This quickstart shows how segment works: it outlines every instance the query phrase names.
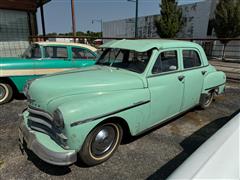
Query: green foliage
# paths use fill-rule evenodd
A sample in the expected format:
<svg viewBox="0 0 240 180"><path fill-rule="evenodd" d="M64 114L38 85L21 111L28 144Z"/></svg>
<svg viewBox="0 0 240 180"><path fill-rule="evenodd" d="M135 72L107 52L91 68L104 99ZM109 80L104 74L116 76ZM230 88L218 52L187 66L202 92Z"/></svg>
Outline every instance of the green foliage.
<svg viewBox="0 0 240 180"><path fill-rule="evenodd" d="M101 32L94 32L90 31L84 32L78 31L77 33L76 31L76 36L84 36L84 37L86 36L92 38L100 38L101 36ZM55 33L52 33L46 34L50 36L50 35L55 36L59 35L68 36L73 36L73 33L72 32L66 33L60 33L58 34L54 32Z"/></svg>
<svg viewBox="0 0 240 180"><path fill-rule="evenodd" d="M55 32L51 32L53 33L48 33L47 36L57 36L57 33Z"/></svg>
<svg viewBox="0 0 240 180"><path fill-rule="evenodd" d="M215 14L214 25L214 29L217 37L220 38L235 38L239 36L240 36L240 0L220 0L216 7ZM224 45L222 54L222 58L224 61L225 57L225 51L227 44L231 40L227 39L223 39L225 40L220 40Z"/></svg>
<svg viewBox="0 0 240 180"><path fill-rule="evenodd" d="M184 23L183 20L182 15L182 11L180 7L179 9L177 2L174 0L162 0L162 4L160 6L161 10L161 14L160 18L155 19L155 27L156 25L158 35L162 38L174 38L181 29Z"/></svg>
<svg viewBox="0 0 240 180"><path fill-rule="evenodd" d="M216 35L219 38L235 38L239 36L240 36L240 0L220 0L217 6L215 11L214 28ZM221 42L226 45L229 41L230 40L222 40Z"/></svg>

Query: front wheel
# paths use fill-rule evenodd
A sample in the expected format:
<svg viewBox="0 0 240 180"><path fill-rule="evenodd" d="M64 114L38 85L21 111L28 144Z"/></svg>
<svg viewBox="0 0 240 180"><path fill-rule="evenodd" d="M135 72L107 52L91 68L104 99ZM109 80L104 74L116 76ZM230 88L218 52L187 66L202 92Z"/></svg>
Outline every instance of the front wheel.
<svg viewBox="0 0 240 180"><path fill-rule="evenodd" d="M80 158L86 165L91 166L99 164L105 161L111 157L118 147L121 141L122 137L122 129L120 125L113 123L106 123L95 128L87 137L80 152L79 153Z"/></svg>
<svg viewBox="0 0 240 180"><path fill-rule="evenodd" d="M11 86L9 84L2 82L0 82L0 105L8 102L12 99L13 94L13 90Z"/></svg>

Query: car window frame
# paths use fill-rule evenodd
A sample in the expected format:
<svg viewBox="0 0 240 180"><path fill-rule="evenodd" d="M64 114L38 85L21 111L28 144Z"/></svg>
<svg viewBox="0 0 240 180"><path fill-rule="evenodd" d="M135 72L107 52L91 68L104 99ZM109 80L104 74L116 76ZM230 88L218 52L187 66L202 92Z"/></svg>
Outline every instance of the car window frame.
<svg viewBox="0 0 240 180"><path fill-rule="evenodd" d="M74 48L78 48L86 50L92 54L94 57L95 55L95 59L81 59L84 60L88 60L97 61L98 59L98 57L96 53L89 49L84 47L78 46L71 46L70 49L70 53L72 61L75 61L79 59L80 61L80 58L73 58L73 54L71 53L73 53L72 49Z"/></svg>
<svg viewBox="0 0 240 180"><path fill-rule="evenodd" d="M188 47L190 48L181 48L181 53L180 51L181 59L181 64L183 71L192 70L196 69L201 68L205 65L204 64L201 54L201 52L196 48ZM200 66L196 66L188 68L184 68L183 54L184 53L182 52L188 50L192 50L196 52L197 53L200 60L201 64Z"/></svg>
<svg viewBox="0 0 240 180"><path fill-rule="evenodd" d="M157 51L157 48L153 48L149 49L146 51L140 52L142 51L137 51L135 52L142 53L147 52L147 51L152 50L152 53L146 66L143 72L140 73L136 72L121 68L118 69L121 69L126 70L130 72L135 73L141 76L144 76L145 77L149 70L149 66L150 67L152 63L152 59L155 58L155 53L156 55L155 51ZM106 48L102 48L102 52L100 56L99 54L96 61L96 65L99 65L98 62L105 52L108 53L106 52L110 49L121 49L123 50L136 51L132 49L117 48L107 47ZM115 66L110 66L113 67Z"/></svg>
<svg viewBox="0 0 240 180"><path fill-rule="evenodd" d="M28 58L26 59L37 60L42 60L44 56L43 55L43 49L41 45L37 43L33 43L28 46L28 47L24 52L24 54L26 50L29 49L31 48L32 50L33 46L39 46L41 55L41 57L37 58ZM23 55L22 53L21 58Z"/></svg>
<svg viewBox="0 0 240 180"><path fill-rule="evenodd" d="M176 73L182 70L182 65L180 61L181 57L180 56L179 48L166 48L168 49L163 49L159 51L156 55L151 67L150 67L149 71L150 69L150 77L155 76L165 75L168 74ZM157 60L161 53L165 52L168 51L176 51L177 53L177 58L178 68L176 70L164 72L156 73L154 73L156 74L152 73L152 71Z"/></svg>
<svg viewBox="0 0 240 180"><path fill-rule="evenodd" d="M61 45L54 45L48 44L50 45L46 45L42 47L43 49L42 48L43 54L43 58L49 60L51 59L56 60L56 59L65 60L69 59L69 51L67 46ZM46 57L45 51L45 47L46 49L48 47L55 47L66 48L67 56L66 58L62 58L58 57L56 58Z"/></svg>

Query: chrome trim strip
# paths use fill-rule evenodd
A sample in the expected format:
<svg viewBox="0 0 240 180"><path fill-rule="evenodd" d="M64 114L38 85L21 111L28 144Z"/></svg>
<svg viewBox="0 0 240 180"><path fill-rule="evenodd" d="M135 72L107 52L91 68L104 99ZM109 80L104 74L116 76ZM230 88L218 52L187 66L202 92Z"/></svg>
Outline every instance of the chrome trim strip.
<svg viewBox="0 0 240 180"><path fill-rule="evenodd" d="M54 127L49 123L46 121L42 120L42 119L30 116L28 116L28 119L36 123L38 123L46 126L51 129Z"/></svg>
<svg viewBox="0 0 240 180"><path fill-rule="evenodd" d="M37 109L33 107L31 107L29 106L28 110L30 113L39 115L44 117L52 121L53 121L53 118L49 113L39 109Z"/></svg>
<svg viewBox="0 0 240 180"><path fill-rule="evenodd" d="M54 68L56 69L52 68L47 68L45 69L6 69L8 70L3 69L1 73L1 76L0 77L17 76L25 76L36 75L40 75L51 74L65 71L70 70L76 70L79 68Z"/></svg>
<svg viewBox="0 0 240 180"><path fill-rule="evenodd" d="M146 104L150 102L150 100L146 100L148 101L140 101L136 103L133 103L133 105L127 107L114 111L101 115L100 115L90 118L84 120L80 120L72 123L71 124L70 126L72 127L82 124L94 121L108 116L118 113L125 111L132 108Z"/></svg>
<svg viewBox="0 0 240 180"><path fill-rule="evenodd" d="M208 88L204 90L209 90L217 88L223 85L225 85L225 83L224 83L220 84L220 85L209 88Z"/></svg>

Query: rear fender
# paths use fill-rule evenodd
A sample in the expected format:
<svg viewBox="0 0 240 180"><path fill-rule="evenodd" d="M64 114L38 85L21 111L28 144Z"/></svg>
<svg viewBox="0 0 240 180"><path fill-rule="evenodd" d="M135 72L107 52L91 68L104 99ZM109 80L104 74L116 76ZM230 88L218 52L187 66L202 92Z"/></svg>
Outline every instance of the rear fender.
<svg viewBox="0 0 240 180"><path fill-rule="evenodd" d="M216 72L212 72L207 75L204 80L203 91L202 93L205 94L209 92L209 91L213 91L214 90L219 94L223 93L226 81L226 76L224 72L220 71L214 71Z"/></svg>

